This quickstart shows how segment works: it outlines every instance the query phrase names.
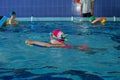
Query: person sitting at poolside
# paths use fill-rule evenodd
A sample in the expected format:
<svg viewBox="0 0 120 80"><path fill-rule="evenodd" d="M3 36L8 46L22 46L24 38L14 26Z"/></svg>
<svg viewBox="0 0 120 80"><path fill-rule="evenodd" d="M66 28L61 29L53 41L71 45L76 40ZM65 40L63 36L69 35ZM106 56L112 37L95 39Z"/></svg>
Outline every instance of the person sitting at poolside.
<svg viewBox="0 0 120 80"><path fill-rule="evenodd" d="M68 40L66 39L66 35L60 30L54 30L50 35L50 43L36 41L28 40L25 41L26 44L31 45L35 45L49 48L57 47L60 48L64 48L75 49L79 50L87 52L85 53L93 54L97 52L103 51L107 49L103 48L100 49L96 48L91 48L85 45L81 45L73 46L69 44L65 44L64 41Z"/></svg>
<svg viewBox="0 0 120 80"><path fill-rule="evenodd" d="M90 22L93 24L95 24L99 22L101 22L102 25L105 25L106 21L106 17L94 18L96 17L92 16L90 18Z"/></svg>
<svg viewBox="0 0 120 80"><path fill-rule="evenodd" d="M18 21L15 20L16 16L16 14L13 10L10 14L11 16L9 20L8 19L6 16L0 16L0 28L2 28L4 26L10 25L14 25L18 24Z"/></svg>

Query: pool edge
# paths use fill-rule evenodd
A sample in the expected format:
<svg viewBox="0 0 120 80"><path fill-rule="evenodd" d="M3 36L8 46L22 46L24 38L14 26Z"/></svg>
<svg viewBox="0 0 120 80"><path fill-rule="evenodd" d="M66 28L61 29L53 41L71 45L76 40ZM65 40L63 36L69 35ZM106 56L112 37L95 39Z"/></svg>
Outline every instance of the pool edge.
<svg viewBox="0 0 120 80"><path fill-rule="evenodd" d="M16 20L23 21L89 21L89 18L77 17L19 17L15 19L18 19ZM120 17L107 17L107 21L120 21Z"/></svg>

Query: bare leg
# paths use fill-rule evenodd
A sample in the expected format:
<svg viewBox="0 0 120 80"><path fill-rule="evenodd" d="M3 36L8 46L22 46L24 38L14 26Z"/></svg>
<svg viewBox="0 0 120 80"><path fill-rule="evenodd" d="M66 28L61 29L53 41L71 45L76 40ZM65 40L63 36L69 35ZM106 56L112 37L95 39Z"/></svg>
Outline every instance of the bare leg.
<svg viewBox="0 0 120 80"><path fill-rule="evenodd" d="M105 51L108 49L106 48L89 48L89 49L85 51L85 52L89 54L93 54Z"/></svg>
<svg viewBox="0 0 120 80"><path fill-rule="evenodd" d="M77 49L78 50L83 51L88 54L93 54L104 51L108 48L92 48L85 46L74 46L73 49Z"/></svg>

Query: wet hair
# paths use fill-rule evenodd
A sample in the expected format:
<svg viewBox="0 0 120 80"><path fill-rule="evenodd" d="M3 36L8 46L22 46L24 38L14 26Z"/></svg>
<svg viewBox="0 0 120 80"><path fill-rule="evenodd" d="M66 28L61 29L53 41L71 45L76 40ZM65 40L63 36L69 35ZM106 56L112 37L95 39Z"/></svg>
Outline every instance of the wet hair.
<svg viewBox="0 0 120 80"><path fill-rule="evenodd" d="M17 14L13 11L10 13L10 16L15 15Z"/></svg>

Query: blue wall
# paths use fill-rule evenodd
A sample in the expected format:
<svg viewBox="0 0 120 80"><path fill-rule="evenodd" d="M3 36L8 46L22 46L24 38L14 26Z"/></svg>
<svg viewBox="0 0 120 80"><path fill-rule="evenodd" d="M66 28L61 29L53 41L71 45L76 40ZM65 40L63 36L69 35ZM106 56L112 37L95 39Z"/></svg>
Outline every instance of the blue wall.
<svg viewBox="0 0 120 80"><path fill-rule="evenodd" d="M116 16L120 17L120 0L95 0L95 15L98 16L106 16L111 17Z"/></svg>
<svg viewBox="0 0 120 80"><path fill-rule="evenodd" d="M67 17L74 16L78 16L80 15L73 14L73 9L72 11L73 5L72 6L73 1L72 3L73 0L2 0L0 3L0 15L4 15L9 16L9 12L11 11L15 11L16 12L18 17L30 17L32 15L36 17ZM119 6L120 0L95 0L95 16L109 16L107 17L115 16L119 16L120 18L120 4Z"/></svg>

